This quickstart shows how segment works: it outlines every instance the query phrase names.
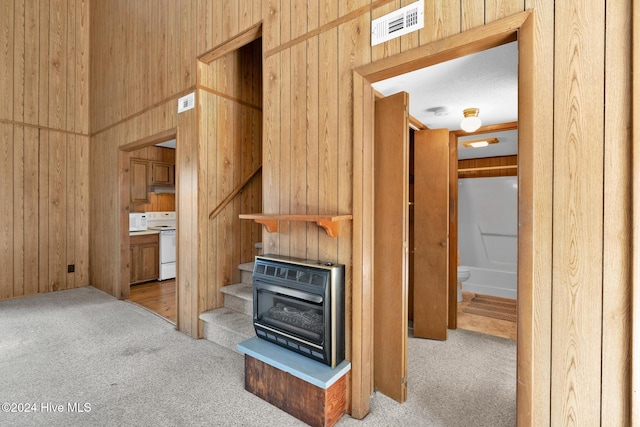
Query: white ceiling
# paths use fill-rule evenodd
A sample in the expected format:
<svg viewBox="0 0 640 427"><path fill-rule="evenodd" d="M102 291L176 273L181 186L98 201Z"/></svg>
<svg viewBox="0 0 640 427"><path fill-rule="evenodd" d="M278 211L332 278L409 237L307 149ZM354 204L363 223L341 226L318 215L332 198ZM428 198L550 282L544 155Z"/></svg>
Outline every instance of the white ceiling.
<svg viewBox="0 0 640 427"><path fill-rule="evenodd" d="M504 45L378 82L374 83L373 87L386 96L402 91L409 92L410 114L430 129L447 128L452 131L460 129L460 122L463 117L463 110L467 108L479 108L479 117L484 125L501 124L518 120L518 96L517 92L518 80L518 52L517 41ZM473 158L517 154L517 130L492 134L500 140L499 144L473 149L459 146L459 158ZM478 139L478 136L461 138L460 140ZM437 115L436 111L445 111Z"/></svg>
<svg viewBox="0 0 640 427"><path fill-rule="evenodd" d="M161 147L176 149L176 139L173 139L168 141L156 144L154 145Z"/></svg>

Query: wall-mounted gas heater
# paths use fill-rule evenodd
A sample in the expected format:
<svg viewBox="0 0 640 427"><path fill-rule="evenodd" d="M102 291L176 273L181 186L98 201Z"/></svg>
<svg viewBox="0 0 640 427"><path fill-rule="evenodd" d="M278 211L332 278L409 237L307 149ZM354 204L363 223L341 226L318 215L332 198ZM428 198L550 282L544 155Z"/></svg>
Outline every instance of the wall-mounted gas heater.
<svg viewBox="0 0 640 427"><path fill-rule="evenodd" d="M371 45L373 46L420 29L424 27L424 0L420 0L416 2L394 11L372 21L371 36Z"/></svg>

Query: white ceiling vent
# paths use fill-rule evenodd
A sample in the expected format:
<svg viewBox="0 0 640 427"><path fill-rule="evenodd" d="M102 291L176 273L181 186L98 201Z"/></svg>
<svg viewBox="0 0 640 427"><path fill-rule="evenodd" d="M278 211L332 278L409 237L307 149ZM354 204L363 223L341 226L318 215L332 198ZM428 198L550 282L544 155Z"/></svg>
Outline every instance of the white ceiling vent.
<svg viewBox="0 0 640 427"><path fill-rule="evenodd" d="M195 102L195 92L191 93L180 98L179 97L178 104L178 108L177 112L180 113L191 109L194 108Z"/></svg>
<svg viewBox="0 0 640 427"><path fill-rule="evenodd" d="M373 46L420 29L424 27L424 0L420 0L374 20L372 22L371 35L371 45Z"/></svg>

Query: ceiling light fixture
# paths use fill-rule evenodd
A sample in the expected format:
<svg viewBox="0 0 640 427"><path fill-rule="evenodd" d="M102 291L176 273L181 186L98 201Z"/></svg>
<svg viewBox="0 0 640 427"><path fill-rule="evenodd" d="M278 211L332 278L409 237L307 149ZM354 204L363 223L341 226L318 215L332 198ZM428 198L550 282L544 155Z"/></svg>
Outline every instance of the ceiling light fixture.
<svg viewBox="0 0 640 427"><path fill-rule="evenodd" d="M486 139L481 139L461 142L462 145L467 148L474 148L485 147L492 144L496 144L500 141L496 138L484 138Z"/></svg>
<svg viewBox="0 0 640 427"><path fill-rule="evenodd" d="M478 118L479 110L478 108L468 108L462 111L464 116L460 124L461 129L467 132L473 132L480 128L482 121Z"/></svg>

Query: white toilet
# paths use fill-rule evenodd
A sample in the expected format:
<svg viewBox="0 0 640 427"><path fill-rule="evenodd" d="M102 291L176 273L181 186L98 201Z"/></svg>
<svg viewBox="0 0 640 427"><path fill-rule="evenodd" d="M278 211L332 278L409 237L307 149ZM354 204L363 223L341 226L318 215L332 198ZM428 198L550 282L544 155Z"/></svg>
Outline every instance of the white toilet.
<svg viewBox="0 0 640 427"><path fill-rule="evenodd" d="M461 302L463 300L462 295L462 283L470 278L471 274L468 268L463 266L458 266L457 269L458 294L458 302Z"/></svg>

